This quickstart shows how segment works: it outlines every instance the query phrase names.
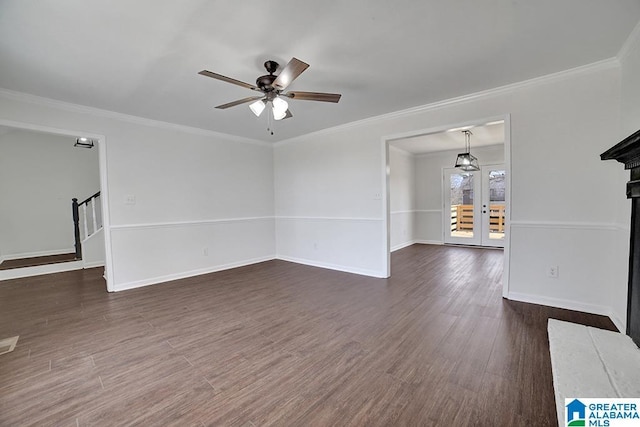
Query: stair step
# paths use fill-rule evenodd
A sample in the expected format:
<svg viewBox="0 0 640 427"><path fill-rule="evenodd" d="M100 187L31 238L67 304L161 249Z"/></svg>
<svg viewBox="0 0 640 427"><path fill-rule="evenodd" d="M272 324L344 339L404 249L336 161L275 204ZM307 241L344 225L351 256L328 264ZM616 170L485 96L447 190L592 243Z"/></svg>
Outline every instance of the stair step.
<svg viewBox="0 0 640 427"><path fill-rule="evenodd" d="M6 260L0 264L0 270L7 270L11 269L29 267L52 264L75 261L75 253L66 253L68 254L63 254L44 256L10 260Z"/></svg>

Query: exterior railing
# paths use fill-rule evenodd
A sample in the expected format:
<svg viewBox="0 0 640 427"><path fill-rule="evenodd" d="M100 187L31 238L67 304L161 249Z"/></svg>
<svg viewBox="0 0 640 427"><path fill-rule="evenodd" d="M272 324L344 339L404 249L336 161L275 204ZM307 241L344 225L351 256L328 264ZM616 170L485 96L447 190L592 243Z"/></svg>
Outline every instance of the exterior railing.
<svg viewBox="0 0 640 427"><path fill-rule="evenodd" d="M472 231L474 222L474 209L473 205L467 204L460 204L458 205L451 205L451 227L450 231ZM503 233L505 226L505 204L491 204L489 208L490 221L489 226L490 232Z"/></svg>

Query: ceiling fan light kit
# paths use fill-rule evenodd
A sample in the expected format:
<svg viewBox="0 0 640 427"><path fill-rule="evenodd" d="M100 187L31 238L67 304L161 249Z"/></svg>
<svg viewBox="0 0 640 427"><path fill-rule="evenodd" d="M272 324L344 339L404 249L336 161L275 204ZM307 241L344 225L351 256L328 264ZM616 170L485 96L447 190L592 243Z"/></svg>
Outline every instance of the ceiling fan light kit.
<svg viewBox="0 0 640 427"><path fill-rule="evenodd" d="M262 93L262 95L250 97L216 106L217 109L224 109L251 102L249 107L254 114L259 117L268 104L271 104L271 112L274 120L281 120L293 117L289 109L288 103L283 97L300 100L330 102L337 103L342 98L340 94L313 92L306 92L294 91L284 92L287 87L303 72L310 66L297 58L293 58L281 71L279 75L273 74L278 70L279 64L271 59L263 64L269 74L261 76L256 79L256 86L206 70L202 70L198 74L233 84Z"/></svg>
<svg viewBox="0 0 640 427"><path fill-rule="evenodd" d="M260 116L264 109L265 109L266 105L265 101L261 99L261 100L256 101L249 105L249 107L254 114L258 117Z"/></svg>

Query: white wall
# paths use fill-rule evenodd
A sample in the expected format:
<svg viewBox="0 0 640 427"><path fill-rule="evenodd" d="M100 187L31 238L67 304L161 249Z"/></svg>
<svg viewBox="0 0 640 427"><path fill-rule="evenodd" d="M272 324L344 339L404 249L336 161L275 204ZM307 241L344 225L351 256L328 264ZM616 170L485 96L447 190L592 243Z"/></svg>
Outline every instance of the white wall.
<svg viewBox="0 0 640 427"><path fill-rule="evenodd" d="M621 99L621 87L637 86L637 60L630 60L620 69L618 61L610 60L581 69L343 126L278 143L275 147L238 138L78 107L0 91L0 122L15 121L105 136L110 225L105 236L111 243L112 270L108 272L115 291L275 257L379 277L386 276L385 137L511 114L512 213L509 298L608 314L618 302L621 278L610 274L619 261L611 249L618 246L620 232L617 227L619 196L615 191L622 177L618 164L600 161L598 155L620 139L620 103L633 104L634 94ZM547 278L546 271L551 264L560 266L560 278ZM129 195L136 197L135 206L124 203Z"/></svg>
<svg viewBox="0 0 640 427"><path fill-rule="evenodd" d="M383 175L384 153L381 141L386 136L511 114L512 213L509 294L511 298L550 304L594 312L609 313L611 307L607 295L612 286L610 272L613 261L610 251L615 233L613 207L616 199L613 189L619 178L617 167L600 161L599 154L608 148L618 135L620 95L620 71L617 61L611 60L576 70L405 112L400 112L297 138L277 144L275 150L276 179L275 183L277 224L288 224L278 229L278 251L293 259L305 259L319 265L336 265L345 270L364 270L384 276L386 259L379 249L384 246L384 202L375 196L385 191ZM319 247L331 247L330 253L310 250L301 230L315 229L310 220L320 217L341 217L340 221L319 219L322 223L322 233L317 236ZM550 265L560 266L560 278L547 278L546 271ZM353 256L358 253L357 266ZM368 218L368 223L357 219Z"/></svg>
<svg viewBox="0 0 640 427"><path fill-rule="evenodd" d="M410 153L390 145L389 150L389 169L390 201L390 238L391 252L415 243L415 233L414 229L415 213L415 188L416 184L415 163L415 157Z"/></svg>
<svg viewBox="0 0 640 427"><path fill-rule="evenodd" d="M74 252L74 234L70 200L75 197L81 201L99 191L98 154L97 148L90 149L74 147L75 138L21 130L12 130L0 136L0 219L3 229L0 240L3 258L9 259Z"/></svg>
<svg viewBox="0 0 640 427"><path fill-rule="evenodd" d="M459 150L453 150L415 155L416 181L415 187L416 191L415 236L416 242L438 244L443 243L443 219L442 215L443 199L442 188L443 190L442 173L443 168L453 168ZM496 145L498 146L472 147L472 152L479 160L480 165L499 164L504 163L504 145Z"/></svg>
<svg viewBox="0 0 640 427"><path fill-rule="evenodd" d="M624 170L622 164L613 161L609 161L617 171L619 181L612 189L616 197L616 215L615 226L616 230L612 254L614 262L612 269L612 286L610 296L610 302L615 316L623 326L623 331L626 327L627 291L630 226L630 202L625 196L626 183L630 178L630 172ZM621 69L621 113L620 132L616 140L611 141L611 146L640 129L640 23L634 31L620 53Z"/></svg>
<svg viewBox="0 0 640 427"><path fill-rule="evenodd" d="M274 151L274 172L276 215L277 254L279 258L302 263L375 276L380 275L380 264L385 262L381 245L383 234L381 226L382 210L381 175L382 159L379 146L376 150L371 150L370 139L364 138L357 132L352 133L346 132L336 139L329 135L318 138L313 136L303 137L289 143L280 144Z"/></svg>
<svg viewBox="0 0 640 427"><path fill-rule="evenodd" d="M111 113L0 90L0 122L19 122L89 134L104 135L107 166L110 228L105 230L105 239L111 242L111 251L107 255L107 262L112 259L111 268L106 270L114 290L140 286L273 258L275 253L273 209L273 157L270 145L225 135ZM135 196L136 204L126 204L127 196Z"/></svg>

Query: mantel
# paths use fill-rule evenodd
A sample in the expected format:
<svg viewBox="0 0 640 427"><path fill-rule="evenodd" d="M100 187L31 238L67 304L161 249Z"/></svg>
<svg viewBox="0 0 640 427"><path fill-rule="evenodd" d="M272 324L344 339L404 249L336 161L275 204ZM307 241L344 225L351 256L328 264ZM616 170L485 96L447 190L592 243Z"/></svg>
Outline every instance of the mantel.
<svg viewBox="0 0 640 427"><path fill-rule="evenodd" d="M627 303L627 333L640 347L640 129L600 155L602 161L613 159L624 164L625 169L630 170L631 179L627 183L626 193L628 198L632 199L631 229L630 238L629 267L629 273Z"/></svg>
<svg viewBox="0 0 640 427"><path fill-rule="evenodd" d="M623 140L600 155L601 160L608 160L613 159L624 164L626 169L632 169L640 166L640 130L639 130Z"/></svg>

